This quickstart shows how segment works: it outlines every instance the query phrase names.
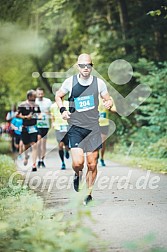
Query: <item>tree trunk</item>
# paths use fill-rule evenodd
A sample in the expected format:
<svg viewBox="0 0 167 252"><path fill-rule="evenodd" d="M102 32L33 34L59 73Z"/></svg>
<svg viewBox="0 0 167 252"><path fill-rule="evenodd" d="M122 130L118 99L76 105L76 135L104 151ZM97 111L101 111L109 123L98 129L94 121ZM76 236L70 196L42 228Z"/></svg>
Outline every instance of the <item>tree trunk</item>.
<svg viewBox="0 0 167 252"><path fill-rule="evenodd" d="M130 30L129 23L128 13L127 8L126 1L124 0L118 0L118 5L120 21L121 26L122 30L122 37L125 43L125 48L126 54L128 54L132 52L132 48L128 42L129 37L130 39L129 30Z"/></svg>

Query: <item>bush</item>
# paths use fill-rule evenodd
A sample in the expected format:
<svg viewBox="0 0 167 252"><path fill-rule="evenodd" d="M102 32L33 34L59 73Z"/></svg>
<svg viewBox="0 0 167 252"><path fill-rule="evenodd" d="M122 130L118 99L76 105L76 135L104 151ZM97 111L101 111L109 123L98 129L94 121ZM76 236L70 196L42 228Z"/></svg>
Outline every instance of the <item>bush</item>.
<svg viewBox="0 0 167 252"><path fill-rule="evenodd" d="M14 162L11 157L10 157L6 155L0 155L0 189L1 189L8 186L9 179L12 174L16 172L16 166ZM14 177L13 182L15 184L17 184L18 179L22 178L20 177L22 176L18 174L18 175Z"/></svg>
<svg viewBox="0 0 167 252"><path fill-rule="evenodd" d="M153 155L159 158L166 158L167 156L167 137L165 136L155 143L151 145L150 146L150 151L152 154Z"/></svg>
<svg viewBox="0 0 167 252"><path fill-rule="evenodd" d="M18 197L8 197L0 201L1 208L0 209L0 220L1 218L0 227L0 238L1 242L0 247L0 251L7 252L35 252L78 252L89 251L99 245L99 242L96 237L89 228L85 227L82 222L84 218L90 216L90 211L79 202L74 215L69 218L71 219L65 219L62 212L60 213L54 214L53 210L45 210L42 199L32 193L28 192L23 194Z"/></svg>
<svg viewBox="0 0 167 252"><path fill-rule="evenodd" d="M10 153L10 142L3 139L0 139L0 154L6 154Z"/></svg>
<svg viewBox="0 0 167 252"><path fill-rule="evenodd" d="M102 245L92 231L82 223L85 217L91 219L91 214L88 208L84 207L82 204L83 197L82 193L74 200L70 208L73 207L74 211L74 215L70 215L70 218L65 218L62 212L55 213L55 210L48 209L44 209L43 200L27 188L24 188L20 186L16 186L11 189L8 185L8 181L10 177L16 170L14 161L9 157L5 155L0 155L0 176L4 177L1 182L0 195L1 196L0 203L0 251L7 252L50 252L73 252L92 251L92 249ZM21 175L18 174L13 182L17 185Z"/></svg>

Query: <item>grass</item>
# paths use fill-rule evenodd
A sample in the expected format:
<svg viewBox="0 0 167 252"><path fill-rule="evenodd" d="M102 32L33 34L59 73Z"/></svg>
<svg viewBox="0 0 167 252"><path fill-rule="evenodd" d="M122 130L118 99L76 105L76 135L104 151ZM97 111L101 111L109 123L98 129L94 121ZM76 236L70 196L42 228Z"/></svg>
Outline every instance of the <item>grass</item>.
<svg viewBox="0 0 167 252"><path fill-rule="evenodd" d="M7 140L3 138L0 138L0 154L9 154L11 152L10 147L10 141Z"/></svg>
<svg viewBox="0 0 167 252"><path fill-rule="evenodd" d="M107 160L108 159L109 159L115 162L121 163L122 164L127 165L131 167L138 168L146 170L150 170L156 172L158 172L166 174L167 172L167 159L162 159L143 157L138 157L130 155L128 156L122 154L106 152L105 156Z"/></svg>

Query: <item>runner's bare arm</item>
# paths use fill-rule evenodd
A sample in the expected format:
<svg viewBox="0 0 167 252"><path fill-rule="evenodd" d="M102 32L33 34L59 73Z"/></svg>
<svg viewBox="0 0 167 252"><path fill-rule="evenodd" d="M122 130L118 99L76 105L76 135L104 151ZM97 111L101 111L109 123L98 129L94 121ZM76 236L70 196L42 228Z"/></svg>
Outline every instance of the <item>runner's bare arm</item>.
<svg viewBox="0 0 167 252"><path fill-rule="evenodd" d="M62 99L65 95L60 89L56 92L55 99L55 100L59 108L63 107L63 103Z"/></svg>
<svg viewBox="0 0 167 252"><path fill-rule="evenodd" d="M110 109L111 112L117 112L116 106L114 101L112 97L109 97L112 99L113 103L112 107Z"/></svg>
<svg viewBox="0 0 167 252"><path fill-rule="evenodd" d="M66 120L70 118L70 114L72 114L68 111L66 109L63 105L63 103L62 98L66 95L59 89L56 93L55 100L57 104L60 109L63 108L65 108L65 110L63 109L65 111L61 112L62 116L63 119Z"/></svg>
<svg viewBox="0 0 167 252"><path fill-rule="evenodd" d="M106 108L110 110L112 107L114 103L113 104L113 99L112 98L109 94L109 93L104 94L106 95L101 95L101 96L103 100L103 104Z"/></svg>

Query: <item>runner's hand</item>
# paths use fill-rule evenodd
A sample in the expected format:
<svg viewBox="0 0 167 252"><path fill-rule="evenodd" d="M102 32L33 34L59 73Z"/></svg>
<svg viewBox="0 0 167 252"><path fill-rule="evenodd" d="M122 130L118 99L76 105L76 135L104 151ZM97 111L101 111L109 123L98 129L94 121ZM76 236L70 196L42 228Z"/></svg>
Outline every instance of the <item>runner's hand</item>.
<svg viewBox="0 0 167 252"><path fill-rule="evenodd" d="M106 101L104 99L103 101L103 105L108 109L110 109L113 105L113 103L111 99L110 99Z"/></svg>
<svg viewBox="0 0 167 252"><path fill-rule="evenodd" d="M28 120L32 119L32 113L28 114L30 115L25 115L19 114L21 115L23 119L27 119Z"/></svg>
<svg viewBox="0 0 167 252"><path fill-rule="evenodd" d="M62 119L66 120L70 118L71 113L68 111L64 111L62 114Z"/></svg>

